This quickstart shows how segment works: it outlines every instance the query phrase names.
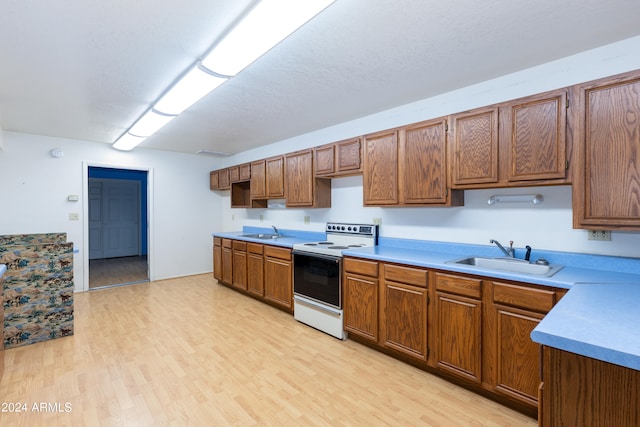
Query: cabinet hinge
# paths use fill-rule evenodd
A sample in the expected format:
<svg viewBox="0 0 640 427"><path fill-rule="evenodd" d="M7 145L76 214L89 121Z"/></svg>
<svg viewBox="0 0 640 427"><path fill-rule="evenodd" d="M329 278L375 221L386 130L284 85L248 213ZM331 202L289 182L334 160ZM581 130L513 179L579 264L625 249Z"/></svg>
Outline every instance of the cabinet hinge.
<svg viewBox="0 0 640 427"><path fill-rule="evenodd" d="M430 303L430 296L427 295L427 305L431 304Z"/></svg>
<svg viewBox="0 0 640 427"><path fill-rule="evenodd" d="M431 348L427 347L426 352L426 357L428 360L430 353L430 349Z"/></svg>
<svg viewBox="0 0 640 427"><path fill-rule="evenodd" d="M449 122L445 121L445 131L448 131L448 123Z"/></svg>
<svg viewBox="0 0 640 427"><path fill-rule="evenodd" d="M569 162L567 159L565 162L565 169L568 169L569 167Z"/></svg>
<svg viewBox="0 0 640 427"><path fill-rule="evenodd" d="M569 107L570 101L568 97L566 99L566 109L570 108Z"/></svg>

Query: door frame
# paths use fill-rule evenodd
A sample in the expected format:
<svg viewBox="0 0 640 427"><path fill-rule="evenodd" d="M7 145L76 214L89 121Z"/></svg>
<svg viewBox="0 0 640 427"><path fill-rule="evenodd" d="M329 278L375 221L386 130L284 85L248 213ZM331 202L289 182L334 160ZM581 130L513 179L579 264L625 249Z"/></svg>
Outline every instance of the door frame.
<svg viewBox="0 0 640 427"><path fill-rule="evenodd" d="M89 291L89 219L88 215L89 205L88 195L89 189L89 167L95 167L141 171L147 172L147 188L140 191L147 191L147 253L148 275L149 281L152 282L155 278L155 274L153 252L154 246L152 229L154 231L153 186L153 168L144 166L125 165L100 163L83 161L83 175L82 179L83 185L83 207L82 221L83 233L83 246L84 250L82 254L83 276L83 282L82 291Z"/></svg>

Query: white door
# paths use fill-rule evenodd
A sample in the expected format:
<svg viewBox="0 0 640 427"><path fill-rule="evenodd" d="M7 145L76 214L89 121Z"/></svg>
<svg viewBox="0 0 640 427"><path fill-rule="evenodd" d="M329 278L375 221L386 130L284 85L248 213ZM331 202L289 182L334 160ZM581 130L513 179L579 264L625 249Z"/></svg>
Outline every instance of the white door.
<svg viewBox="0 0 640 427"><path fill-rule="evenodd" d="M140 255L140 182L131 180L89 179L89 258L94 259L133 256Z"/></svg>

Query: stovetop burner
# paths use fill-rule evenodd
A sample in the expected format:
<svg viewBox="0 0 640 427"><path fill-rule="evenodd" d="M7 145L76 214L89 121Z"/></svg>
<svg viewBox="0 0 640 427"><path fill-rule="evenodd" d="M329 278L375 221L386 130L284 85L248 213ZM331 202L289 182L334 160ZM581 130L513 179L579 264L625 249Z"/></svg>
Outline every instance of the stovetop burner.
<svg viewBox="0 0 640 427"><path fill-rule="evenodd" d="M326 240L323 241L303 243L294 245L294 250L298 250L306 252L328 255L337 257L341 257L343 250L367 247L377 245L378 225L355 224L335 223L328 223L326 226Z"/></svg>
<svg viewBox="0 0 640 427"><path fill-rule="evenodd" d="M329 246L328 249L348 249L348 246L343 246L338 245L334 246Z"/></svg>

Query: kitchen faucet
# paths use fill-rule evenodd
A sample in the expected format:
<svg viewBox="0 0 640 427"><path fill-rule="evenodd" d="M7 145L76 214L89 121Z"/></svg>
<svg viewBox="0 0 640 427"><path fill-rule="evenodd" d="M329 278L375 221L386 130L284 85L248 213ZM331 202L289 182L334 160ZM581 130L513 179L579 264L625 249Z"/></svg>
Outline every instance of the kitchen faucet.
<svg viewBox="0 0 640 427"><path fill-rule="evenodd" d="M510 241L510 245L509 249L505 249L497 240L491 239L489 243L496 244L498 247L507 257L514 258L515 253L514 252L513 245L513 241Z"/></svg>
<svg viewBox="0 0 640 427"><path fill-rule="evenodd" d="M278 229L274 226L272 224L272 227L276 235L279 235L279 233Z"/></svg>

